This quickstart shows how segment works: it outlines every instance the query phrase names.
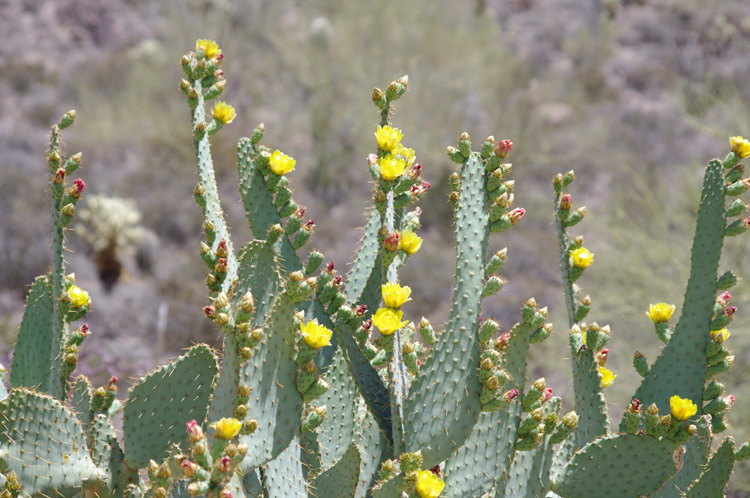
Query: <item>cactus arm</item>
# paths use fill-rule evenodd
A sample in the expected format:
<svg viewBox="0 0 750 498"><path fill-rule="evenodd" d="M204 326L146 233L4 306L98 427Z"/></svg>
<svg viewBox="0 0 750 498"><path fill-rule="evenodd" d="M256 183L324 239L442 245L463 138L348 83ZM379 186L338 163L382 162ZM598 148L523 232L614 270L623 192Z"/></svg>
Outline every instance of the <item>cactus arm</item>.
<svg viewBox="0 0 750 498"><path fill-rule="evenodd" d="M97 468L88 453L84 433L74 414L53 397L23 389L13 389L6 399L0 402L0 463L5 472L15 472L23 491L28 495L62 496L67 497L99 483L104 477L103 471Z"/></svg>
<svg viewBox="0 0 750 498"><path fill-rule="evenodd" d="M194 133L193 140L198 168L199 178L199 184L203 190L200 203L204 217L204 228L211 250L215 252L221 240L226 240L227 250L227 274L221 285L221 291L228 292L237 275L237 256L233 248L228 229L220 203L214 170L208 133ZM205 124L205 102L203 94L202 81L193 79L192 84L197 92L197 97L193 99L188 99L191 110L193 130L200 124ZM213 230L207 229L207 225L211 225Z"/></svg>
<svg viewBox="0 0 750 498"><path fill-rule="evenodd" d="M576 433L579 447L584 446L598 437L609 434L609 422L607 406L602 391L601 379L597 362L593 351L586 349L577 349L572 346L572 368L574 387L576 412L580 416ZM572 182L574 175L570 171L559 181L555 181L554 185L556 193L554 202L555 218L561 262L562 277L567 314L570 328L583 319L578 313L582 305L575 300L580 289L571 277L571 272L570 251L571 244L567 229L566 221L570 208L566 210L560 208L560 203L562 196L562 187Z"/></svg>
<svg viewBox="0 0 750 498"><path fill-rule="evenodd" d="M302 466L301 457L301 449L298 439L295 437L279 455L264 466L264 487L266 496L271 497L300 498L306 498L309 496L308 491L308 485L305 479L306 473Z"/></svg>
<svg viewBox="0 0 750 498"><path fill-rule="evenodd" d="M723 164L718 160L712 160L706 169L691 255L691 270L681 315L671 339L652 366L634 395L645 406L655 402L661 411L669 412L669 398L674 395L693 400L698 403L698 416L702 413L701 401L706 375L706 356L707 334L712 318L717 290L717 272L723 244L726 219L724 207L724 187Z"/></svg>
<svg viewBox="0 0 750 498"><path fill-rule="evenodd" d="M260 468L246 472L243 477L243 486L245 494L248 498L262 498L264 492Z"/></svg>
<svg viewBox="0 0 750 498"><path fill-rule="evenodd" d="M297 433L300 426L303 401L297 389L295 376L298 370L295 361L294 303L286 292L282 292L277 298L263 326L263 338L248 362L243 365L241 372L241 380L252 387L247 405L249 417L257 418L258 427L253 433L240 435L240 441L250 448L246 457L241 463L244 473L274 458L286 449Z"/></svg>
<svg viewBox="0 0 750 498"><path fill-rule="evenodd" d="M278 273L275 255L264 241L252 241L242 251L238 274L238 281L233 298L233 306L238 307L243 296L248 291L252 293L255 303L254 313L251 320L251 329L261 326L265 318L271 310L281 287L281 278ZM239 332L225 333L224 352L220 375L211 400L210 420L234 416L237 393L240 382L240 372L244 361L240 354L241 339Z"/></svg>
<svg viewBox="0 0 750 498"><path fill-rule="evenodd" d="M462 166L460 198L456 215L457 239L456 273L452 308L447 325L412 384L405 408L406 451L422 450L427 469L443 461L469 436L480 412L479 394L481 385L475 372L480 358L477 330L483 288L484 264L489 234L488 195L485 187L484 164L478 153L472 153Z"/></svg>
<svg viewBox="0 0 750 498"><path fill-rule="evenodd" d="M544 442L537 448L530 451L517 452L507 474L505 481L506 487L503 495L496 495L505 498L513 498L544 497L551 486L550 477L550 470L552 466L554 453L554 446L549 440L551 436L545 436Z"/></svg>
<svg viewBox="0 0 750 498"><path fill-rule="evenodd" d="M123 425L123 439L126 451L126 464L134 469L146 467L150 459L161 460L167 456L172 445L184 442L187 436L184 424L193 419L203 420L206 416L217 369L216 359L211 349L204 345L194 347L183 356L146 376L131 388L128 400L124 410Z"/></svg>
<svg viewBox="0 0 750 498"><path fill-rule="evenodd" d="M333 465L314 478L310 483L310 495L314 497L325 498L352 498L355 494L359 479L361 463L360 451L356 445L352 443L338 461Z"/></svg>
<svg viewBox="0 0 750 498"><path fill-rule="evenodd" d="M90 427L92 415L90 408L93 389L88 379L84 376L79 376L76 380L73 386L71 405L83 429L84 433L88 432Z"/></svg>
<svg viewBox="0 0 750 498"><path fill-rule="evenodd" d="M266 185L266 181L257 164L259 146L248 138L243 138L238 142L237 153L237 158L240 192L245 210L247 219L255 239L265 239L273 225L282 225L283 220L274 205L274 198L272 193ZM280 265L288 272L296 271L302 267L300 259L288 235L280 236L276 244L279 249Z"/></svg>
<svg viewBox="0 0 750 498"><path fill-rule="evenodd" d="M124 461L124 454L117 439L114 428L109 417L105 415L97 415L91 425L91 429L87 435L88 444L92 458L97 466L103 469L107 477L108 486L99 491L99 495L103 498L124 498L127 485L140 483L140 477L137 469L130 468Z"/></svg>
<svg viewBox="0 0 750 498"><path fill-rule="evenodd" d="M10 373L10 387L24 387L35 388L40 392L48 392L51 378L49 374L50 359L53 355L53 317L54 309L52 297L52 287L47 276L40 276L35 279L28 296L24 313L14 352Z"/></svg>
<svg viewBox="0 0 750 498"><path fill-rule="evenodd" d="M393 455L392 447L384 431L380 427L371 412L365 409L365 416L360 427L358 443L361 451L361 466L360 470L359 483L355 494L355 498L366 498L369 494L369 489L374 485L382 462Z"/></svg>
<svg viewBox="0 0 750 498"><path fill-rule="evenodd" d="M482 413L467 440L447 461L445 467L446 497L479 496L491 490L496 483L505 477L513 457L522 408L521 403L516 400L506 409L488 413ZM525 388L527 364L530 342L530 330L525 324L519 324L512 329L508 345L503 355L505 369L512 379L503 389L517 388L522 394ZM482 462L481 472L476 468L477 462Z"/></svg>
<svg viewBox="0 0 750 498"><path fill-rule="evenodd" d="M392 436L389 392L378 372L373 366L363 355L347 324L342 319L337 319L335 329L340 346L344 348L351 371L362 396L375 417L381 429L388 435L389 441Z"/></svg>
<svg viewBox="0 0 750 498"><path fill-rule="evenodd" d="M682 466L676 474L659 489L653 498L680 498L684 496L684 491L689 488L694 481L698 480L706 467L711 447L712 438L711 429L711 420L709 416L703 415L696 424L697 437L692 437L689 441L684 444L686 450L682 458Z"/></svg>
<svg viewBox="0 0 750 498"><path fill-rule="evenodd" d="M381 225L381 216L377 209L371 209L357 255L347 276L345 287L345 293L348 305L353 306L359 304L364 304L371 310L376 309L381 297L382 273L376 270L382 266L378 240L378 230Z"/></svg>
<svg viewBox="0 0 750 498"><path fill-rule="evenodd" d="M675 473L676 466L672 456L678 445L665 438L659 439L649 436L638 436L627 434L621 434L600 438L588 444L576 453L552 484L552 491L564 498L570 498L582 496L599 496L601 490L606 489L611 497L623 497L651 496L661 485ZM638 462L639 472L624 472L621 467L622 462Z"/></svg>
<svg viewBox="0 0 750 498"><path fill-rule="evenodd" d="M700 477L687 491L686 498L703 498L724 497L723 491L731 475L734 462L734 448L735 444L732 438L728 436L714 453L709 462L704 473Z"/></svg>

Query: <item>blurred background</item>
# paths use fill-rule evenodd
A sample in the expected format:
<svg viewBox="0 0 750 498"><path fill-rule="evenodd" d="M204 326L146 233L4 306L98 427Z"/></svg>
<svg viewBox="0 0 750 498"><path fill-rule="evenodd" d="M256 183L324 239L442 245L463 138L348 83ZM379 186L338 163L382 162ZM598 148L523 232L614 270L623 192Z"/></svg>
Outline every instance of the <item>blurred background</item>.
<svg viewBox="0 0 750 498"><path fill-rule="evenodd" d="M415 149L432 188L421 204L425 244L400 275L415 292L404 313L415 322L423 315L437 325L447 318L453 280L452 219L446 178L457 168L443 153L466 130L478 145L488 135L512 140L516 204L527 208L527 216L513 230L491 238L491 250L509 247L505 290L485 303L483 315L497 319L507 331L519 318L520 305L531 296L549 308L556 330L551 339L532 349L534 372L571 406L569 350L552 213L552 177L573 168L573 207L588 205L587 217L571 233L582 234L596 261L579 283L594 302L589 321L612 325L608 365L619 377L606 393L615 421L640 381L630 362L636 349L653 362L661 346L645 313L655 301L681 305L704 164L729 152L728 136L750 134L750 0L477 0L461 2L446 0L171 0L153 3L141 0L0 0L0 349L7 367L30 282L50 267L44 155L49 127L68 109L77 109L77 124L65 134L67 153L84 152L80 174L87 186L74 230L68 232L68 268L92 295L91 336L83 345L79 369L100 386L113 374L127 383L196 342L221 343L201 309L206 304L205 269L198 255L202 216L191 195L196 181L188 108L177 86L181 77L180 56L193 48L196 38L214 38L224 51L225 99L237 108L238 118L212 139L220 193L236 247L250 239L236 186L235 143L262 121L266 127L265 143L298 159L290 177L297 201L317 223L312 243L344 272L353 258L372 191L365 156L376 149L373 133L380 117L368 98L372 90L408 73L410 90L399 102L394 124L405 132L404 144ZM721 378L738 400L729 413L730 433L742 441L750 436L750 339L750 277L733 289L732 304L738 307L729 346L736 354L735 367ZM723 265L748 278L748 236L728 240ZM732 497L750 496L749 465L736 466Z"/></svg>

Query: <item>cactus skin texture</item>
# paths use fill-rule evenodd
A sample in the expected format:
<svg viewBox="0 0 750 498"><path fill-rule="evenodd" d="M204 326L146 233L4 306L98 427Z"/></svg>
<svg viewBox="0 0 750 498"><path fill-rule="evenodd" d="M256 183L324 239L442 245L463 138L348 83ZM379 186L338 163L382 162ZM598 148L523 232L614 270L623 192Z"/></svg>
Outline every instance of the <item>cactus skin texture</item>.
<svg viewBox="0 0 750 498"><path fill-rule="evenodd" d="M180 84L190 110L199 182L192 193L204 216L200 256L207 268L207 316L223 335L222 351L196 345L181 357L136 381L124 403L116 399L115 379L95 389L85 377L69 378L89 327L70 325L87 313L91 302L64 270L64 230L71 221L84 184L65 180L80 165L80 154L64 159L59 133L75 118L71 111L52 130L48 157L53 264L51 274L36 278L29 293L10 373L11 392L0 389L0 497L98 496L104 498L274 498L278 497L357 498L473 497L492 498L568 498L592 496L673 498L721 496L735 462L750 457L750 442L738 447L727 437L711 455L712 436L726 428L725 414L735 400L715 377L733 364L723 333L735 310L726 306L735 275L717 273L724 237L744 233L750 221L726 219L742 215L742 201L725 208L726 198L748 191L737 152L710 162L706 171L683 310L673 332L665 314L651 317L665 347L651 367L642 355L636 355L644 379L616 432L609 424L604 390L614 377L605 367L610 329L585 320L594 310L590 296L580 298L580 282L593 257L569 230L584 219L585 208L574 209L567 188L575 177L572 171L554 178L555 212L572 358L575 412L560 414L562 403L542 379L528 380L527 362L532 346L553 333L545 310L531 297L521 305L521 319L506 332L490 317L481 317L482 303L504 287L498 272L506 264L507 250L487 255L490 234L506 231L521 220L525 209L512 207L514 182L509 179L511 142L488 137L475 152L467 132L446 153L461 169L449 177L456 229L456 275L449 321L443 328L412 318L398 271L419 248L419 209L409 209L428 190L413 152L400 143L404 134L392 126L393 104L408 90L407 76L371 93L380 116L376 152L367 157L374 184L371 211L352 267L345 276L318 251L306 249L316 226L294 199L288 175L296 161L262 143L265 129L261 124L236 147L240 195L254 239L235 251L220 204L209 139L235 118L230 105L216 102L211 117L205 106L225 89L221 52L215 42L200 40L181 62L185 77ZM123 437L116 434L111 417L123 410ZM331 334L329 345L310 337L309 329L325 339Z"/></svg>

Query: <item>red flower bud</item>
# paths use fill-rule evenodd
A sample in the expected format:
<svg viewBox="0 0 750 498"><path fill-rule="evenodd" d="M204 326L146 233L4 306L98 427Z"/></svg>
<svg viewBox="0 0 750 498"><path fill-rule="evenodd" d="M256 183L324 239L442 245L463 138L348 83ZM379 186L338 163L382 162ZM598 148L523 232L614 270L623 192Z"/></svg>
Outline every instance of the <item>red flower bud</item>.
<svg viewBox="0 0 750 498"><path fill-rule="evenodd" d="M561 198L559 207L564 210L568 210L571 208L572 204L572 197L569 193L565 193Z"/></svg>
<svg viewBox="0 0 750 498"><path fill-rule="evenodd" d="M501 157L506 158L512 149L513 143L509 140L500 141L495 149L495 153Z"/></svg>
<svg viewBox="0 0 750 498"><path fill-rule="evenodd" d="M389 251L394 251L398 250L400 242L400 236L398 232L394 232L386 236L384 243L384 248Z"/></svg>
<svg viewBox="0 0 750 498"><path fill-rule="evenodd" d="M520 220L525 214L525 209L521 207L512 210L508 215L513 225L517 224Z"/></svg>
<svg viewBox="0 0 750 498"><path fill-rule="evenodd" d="M357 316L362 317L366 314L367 310L367 305L357 305L355 309L355 312Z"/></svg>

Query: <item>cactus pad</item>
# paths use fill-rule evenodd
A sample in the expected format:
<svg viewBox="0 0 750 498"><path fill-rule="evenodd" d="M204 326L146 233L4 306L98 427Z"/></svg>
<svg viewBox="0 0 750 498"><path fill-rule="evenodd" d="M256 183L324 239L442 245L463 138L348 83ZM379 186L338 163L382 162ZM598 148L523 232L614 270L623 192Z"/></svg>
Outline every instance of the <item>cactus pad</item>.
<svg viewBox="0 0 750 498"><path fill-rule="evenodd" d="M0 402L0 464L6 472L15 471L24 492L29 495L71 496L84 488L93 486L103 477L103 473L95 466L87 451L85 438L80 425L72 412L63 407L58 401L46 395L22 389L14 389L6 399Z"/></svg>
<svg viewBox="0 0 750 498"><path fill-rule="evenodd" d="M51 285L46 276L40 276L35 279L27 298L26 306L15 347L10 373L10 387L25 387L34 388L40 392L48 392L50 379L49 375L50 371L49 366L52 359L52 322L53 310Z"/></svg>
<svg viewBox="0 0 750 498"><path fill-rule="evenodd" d="M324 498L350 498L354 496L356 488L358 484L361 463L360 452L356 445L352 443L342 457L333 465L314 478L310 484L310 495L315 497Z"/></svg>
<svg viewBox="0 0 750 498"><path fill-rule="evenodd" d="M272 460L264 467L265 472L264 485L267 497L299 498L308 498L308 492L306 478L306 473L302 466L301 458L301 450L298 439L295 437L287 447L276 458Z"/></svg>
<svg viewBox="0 0 750 498"><path fill-rule="evenodd" d="M167 456L171 444L179 444L187 438L185 424L192 419L201 421L205 419L217 369L216 359L211 349L203 344L194 347L183 356L146 376L131 388L128 401L125 405L123 423L123 439L126 452L126 462L132 468L144 468L151 459L160 460Z"/></svg>

